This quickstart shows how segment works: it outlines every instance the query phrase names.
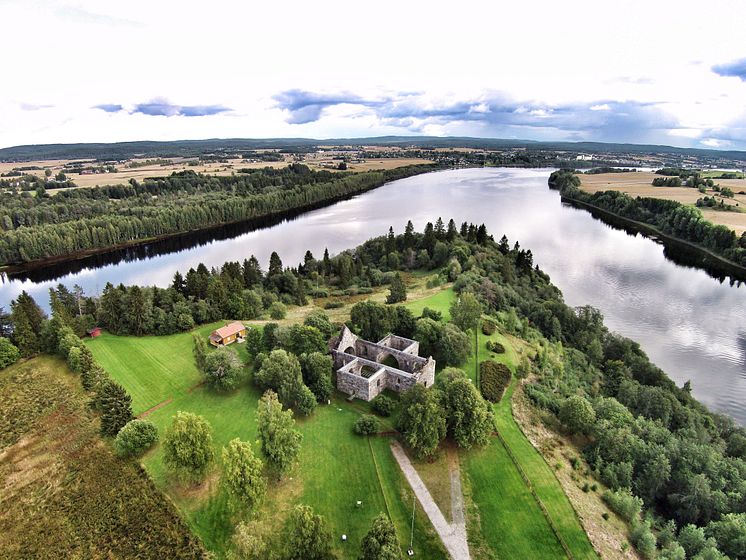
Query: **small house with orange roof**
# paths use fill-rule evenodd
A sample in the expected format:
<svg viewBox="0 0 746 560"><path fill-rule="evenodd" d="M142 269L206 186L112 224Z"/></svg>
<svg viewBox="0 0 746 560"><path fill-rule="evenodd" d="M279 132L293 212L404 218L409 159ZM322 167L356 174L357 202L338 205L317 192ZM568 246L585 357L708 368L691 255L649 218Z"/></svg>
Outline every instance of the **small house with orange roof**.
<svg viewBox="0 0 746 560"><path fill-rule="evenodd" d="M226 346L234 342L243 342L246 336L247 328L242 322L237 321L229 324L212 332L209 338L211 344L217 347L222 346Z"/></svg>

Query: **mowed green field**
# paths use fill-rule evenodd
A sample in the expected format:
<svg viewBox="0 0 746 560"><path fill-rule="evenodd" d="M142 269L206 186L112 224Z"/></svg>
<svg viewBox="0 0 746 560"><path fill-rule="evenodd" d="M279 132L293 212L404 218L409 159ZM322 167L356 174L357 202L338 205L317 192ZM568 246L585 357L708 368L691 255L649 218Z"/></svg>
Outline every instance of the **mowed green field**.
<svg viewBox="0 0 746 560"><path fill-rule="evenodd" d="M133 412L137 415L169 398L174 398L200 382L201 378L193 358L191 337L180 334L159 337L153 336L142 337L118 336L104 332L98 338L85 340L97 361L110 375L126 387L133 400Z"/></svg>
<svg viewBox="0 0 746 560"><path fill-rule="evenodd" d="M443 320L446 321L450 320L450 313L449 309L451 304L456 300L456 295L452 288L448 288L428 297L406 302L404 305L413 313L415 317L420 317L425 307L439 311L443 314Z"/></svg>
<svg viewBox="0 0 746 560"><path fill-rule="evenodd" d="M485 449L461 453L461 464L468 479L476 512L469 516L470 531L481 531L484 541L498 557L562 558L566 554L510 456L497 438ZM547 510L559 534L575 558L598 558L568 499L550 467L523 434L513 418L511 404L511 399L516 383L514 379L501 402L495 405L496 427L507 443ZM477 349L462 367L476 384L479 362L489 359L505 364L514 371L519 356L510 340L498 332L486 337L480 330L475 345ZM407 305L415 314L426 306L446 314L449 306L457 298L451 288L436 295ZM507 352L497 355L486 348L487 340L502 343Z"/></svg>
<svg viewBox="0 0 746 560"><path fill-rule="evenodd" d="M297 418L304 438L299 464L284 482L271 486L261 514L274 531L292 506L298 503L307 503L329 520L341 558L355 557L373 516L385 510L395 522L401 545L408 545L412 495L389 449L389 437L361 438L351 431L357 415L368 410L368 404L335 398L330 406L319 406L310 418ZM212 426L218 465L221 448L235 437L252 442L258 453L255 415L259 391L247 380L233 394L217 394L202 384L193 361L191 333L162 337L121 337L106 335L88 342L97 360L134 395L136 414L161 405L147 414L163 434L177 410L192 411L205 417ZM467 492L469 535L478 557L498 557L563 558L566 554L525 481L504 446L496 438L484 449L461 453L462 474ZM495 406L496 424L550 514L552 521L575 558L597 558L554 473L514 423L510 406L513 384L501 403ZM220 558L226 553L236 520L230 518L224 497L219 493L216 473L201 492L184 491L166 475L159 446L154 448L142 461L157 485L173 499L191 527ZM497 333L488 337L479 332L478 349L462 367L475 382L478 362L492 358L514 368L519 357L510 338ZM414 548L420 558L445 558L445 553L438 538L418 504L414 535ZM425 306L442 312L445 320L456 294L449 288L426 298L408 302L406 306L418 317ZM486 351L486 340L500 341L506 348L504 355ZM197 331L204 337L224 322L200 327ZM246 346L233 344L231 348L247 361ZM348 536L347 544L340 541L342 533Z"/></svg>
<svg viewBox="0 0 746 560"><path fill-rule="evenodd" d="M261 515L275 530L294 504L306 503L328 519L335 540L335 547L341 558L353 558L358 556L360 543L375 516L387 511L395 524L404 553L409 544L412 509L412 494L391 453L387 437L364 438L354 434L352 427L364 407L334 398L331 405L319 406L310 418L296 418L304 437L298 465L283 482L271 484ZM88 343L108 372L132 393L155 386L158 398L138 400L139 411L148 410L156 399L160 402L171 400L147 415L163 435L176 411L187 411L202 415L212 425L215 450L219 467L221 450L233 437L252 442L255 452L259 453L256 428L256 406L261 393L247 380L231 394L220 394L199 383L200 377L193 363L187 368L182 357L166 358L177 349L193 361L191 333L185 333L164 337L122 337L104 335ZM218 557L223 557L228 549L236 520L230 516L224 497L218 490L217 469L203 492L186 491L172 481L164 467L161 449L159 445L144 457L143 463L156 484L172 498L192 529ZM414 530L414 550L423 558L446 558L445 551L425 515L418 506ZM245 346L234 344L229 347L246 360ZM216 325L205 325L196 331L206 336ZM158 354L163 358L150 363L153 354ZM347 534L347 543L341 541L341 534ZM194 371L192 376L180 374L185 371Z"/></svg>
<svg viewBox="0 0 746 560"><path fill-rule="evenodd" d="M496 422L498 430L513 453L548 512L560 536L576 559L596 559L599 558L581 525L571 504L551 469L544 459L523 434L513 417L510 399L515 388L516 380L514 380L500 403L495 406Z"/></svg>

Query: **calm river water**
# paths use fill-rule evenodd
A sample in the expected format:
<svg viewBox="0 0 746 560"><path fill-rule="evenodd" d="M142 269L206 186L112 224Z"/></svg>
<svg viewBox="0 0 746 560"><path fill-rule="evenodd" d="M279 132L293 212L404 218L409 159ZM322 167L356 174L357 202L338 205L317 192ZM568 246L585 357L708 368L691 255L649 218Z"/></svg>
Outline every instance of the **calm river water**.
<svg viewBox="0 0 746 560"><path fill-rule="evenodd" d="M6 279L0 288L0 304L8 308L9 302L24 288L41 303L46 303L48 288L58 282L81 285L89 295L99 293L107 282L167 286L176 270L185 271L203 261L208 267L255 254L265 268L271 251L277 250L286 265L299 263L308 248L319 258L325 247L333 254L388 231L390 225L399 233L410 218L420 232L427 221L438 219L484 223L497 240L504 234L534 252L534 262L550 275L570 305L592 305L602 310L609 328L639 342L651 358L679 385L691 379L695 395L713 409L727 414L746 425L746 288L722 283L702 271L677 265L664 256L663 247L648 239L613 229L584 212L561 204L558 192L547 189L548 170L497 169L490 168L443 171L399 180L362 195L253 231L229 230L217 235L230 238L215 240L214 233L202 238L199 245L185 248L178 242L133 251L114 257L103 257L73 266L51 267L24 279Z"/></svg>

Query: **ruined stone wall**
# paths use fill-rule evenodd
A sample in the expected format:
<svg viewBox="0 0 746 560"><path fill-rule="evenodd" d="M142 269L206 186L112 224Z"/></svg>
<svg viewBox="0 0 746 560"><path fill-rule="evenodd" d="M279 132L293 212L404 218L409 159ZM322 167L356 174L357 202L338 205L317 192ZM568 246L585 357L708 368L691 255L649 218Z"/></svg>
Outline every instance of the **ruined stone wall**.
<svg viewBox="0 0 746 560"><path fill-rule="evenodd" d="M374 343L360 339L345 326L338 337L332 341L331 351L337 371L336 380L337 388L342 392L367 401L371 400L386 388L399 392L408 390L418 383L430 388L434 384L435 374L435 361L431 358L426 358L418 356L419 342L388 334L380 343ZM381 368L369 378L362 377L360 370L364 366ZM399 368L390 367L382 364L388 355L396 359Z"/></svg>
<svg viewBox="0 0 746 560"><path fill-rule="evenodd" d="M435 381L435 368L436 364L434 360L430 357L425 365L421 370L418 377L418 383L422 383L426 388L432 387Z"/></svg>
<svg viewBox="0 0 746 560"><path fill-rule="evenodd" d="M346 371L339 371L337 374L337 389L346 394L353 395L357 398L367 401L371 400L387 387L386 380L388 375L388 371L382 371L375 374L369 378L365 378L354 372Z"/></svg>

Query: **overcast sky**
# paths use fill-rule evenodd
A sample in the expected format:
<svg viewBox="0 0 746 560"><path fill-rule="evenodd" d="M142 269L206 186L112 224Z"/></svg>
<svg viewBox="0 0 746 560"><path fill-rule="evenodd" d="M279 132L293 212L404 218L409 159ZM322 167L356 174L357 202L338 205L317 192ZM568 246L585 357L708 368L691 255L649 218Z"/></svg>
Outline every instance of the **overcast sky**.
<svg viewBox="0 0 746 560"><path fill-rule="evenodd" d="M0 90L0 147L24 144L245 137L353 137L387 135L460 135L542 140L593 140L746 149L746 3L742 0L616 1L454 1L297 2L110 0L0 0L0 66L3 78Z"/></svg>

